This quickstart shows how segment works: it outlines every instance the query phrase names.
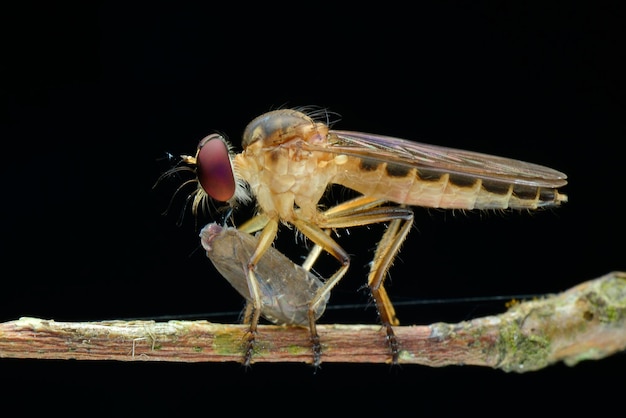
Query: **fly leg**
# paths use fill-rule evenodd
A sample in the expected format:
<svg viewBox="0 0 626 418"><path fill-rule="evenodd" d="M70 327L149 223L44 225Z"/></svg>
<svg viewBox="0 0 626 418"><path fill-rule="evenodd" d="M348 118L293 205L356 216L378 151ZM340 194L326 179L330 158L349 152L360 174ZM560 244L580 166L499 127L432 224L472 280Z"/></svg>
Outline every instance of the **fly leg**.
<svg viewBox="0 0 626 418"><path fill-rule="evenodd" d="M243 362L244 366L249 366L254 352L254 348L256 340L258 323L260 318L262 306L262 298L257 277L256 278L255 269L257 264L263 255L272 244L277 234L278 226L278 220L260 215L253 218L241 226L240 230L247 232L262 231L259 235L258 243L246 266L246 277L250 298L246 305L244 319L244 323L248 323L248 330L245 337L244 357Z"/></svg>
<svg viewBox="0 0 626 418"><path fill-rule="evenodd" d="M317 331L315 314L320 304L331 290L345 274L349 268L350 260L348 253L335 242L330 236L331 229L323 229L310 222L298 219L294 219L293 225L308 238L316 244L305 261L303 266L306 270L310 269L322 250L326 251L341 263L341 267L329 278L325 281L324 285L314 295L309 304L308 312L310 337L313 353L313 366L318 367L321 363L321 343Z"/></svg>
<svg viewBox="0 0 626 418"><path fill-rule="evenodd" d="M370 270L368 278L368 286L375 301L382 325L385 326L388 345L390 349L392 363L397 365L399 352L399 345L393 329L393 325L399 325L394 308L383 285L385 279L388 271L402 244L409 232L413 222L413 213L407 208L404 217L392 220L378 245Z"/></svg>
<svg viewBox="0 0 626 418"><path fill-rule="evenodd" d="M322 246L315 244L313 248L309 252L306 259L302 264L301 267L309 273L311 269L323 250ZM325 233L330 236L332 230L326 228Z"/></svg>
<svg viewBox="0 0 626 418"><path fill-rule="evenodd" d="M323 213L323 221L317 223L324 228L338 228L372 224L377 223L390 222L378 245L368 276L368 286L375 302L382 325L385 329L387 342L391 353L391 360L394 364L398 362L399 345L392 326L399 324L394 308L384 287L384 279L412 225L414 214L409 208L402 206L398 207L383 206L384 201L365 196L361 196L336 206ZM325 285L319 292L322 296L330 290Z"/></svg>

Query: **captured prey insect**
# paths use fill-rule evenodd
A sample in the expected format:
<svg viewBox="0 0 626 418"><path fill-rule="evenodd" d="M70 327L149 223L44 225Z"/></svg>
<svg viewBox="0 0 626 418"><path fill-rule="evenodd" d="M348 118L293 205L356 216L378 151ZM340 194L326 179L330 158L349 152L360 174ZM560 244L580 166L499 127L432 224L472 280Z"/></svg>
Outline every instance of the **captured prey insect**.
<svg viewBox="0 0 626 418"><path fill-rule="evenodd" d="M275 324L309 326L309 306L317 291L325 286L320 278L296 264L273 247L269 248L256 266L255 275L257 281L249 285L246 267L258 243L257 239L251 235L231 227L223 227L216 223L211 223L202 228L200 233L201 243L211 261L218 271L247 301L244 323L249 323L252 307L256 297L261 301L260 315ZM316 320L323 314L330 295L326 294L324 298L318 305L314 314Z"/></svg>
<svg viewBox="0 0 626 418"><path fill-rule="evenodd" d="M194 213L209 197L233 206L256 199L258 213L239 227L240 232L258 232L258 241L244 268L252 298L248 337L243 363L250 364L257 327L263 304L256 268L272 246L280 223L289 224L338 261L340 266L315 293L309 304L308 317L315 366L321 362L321 347L316 327L316 314L333 288L346 273L350 265L350 256L330 235L335 229L382 223L388 224L377 246L366 282L376 305L390 351L390 362L397 362L400 347L392 327L400 324L384 286L387 272L413 224L412 206L451 209L534 209L560 206L568 197L558 190L567 184L566 175L551 168L502 157L426 144L380 135L331 129L328 124L315 119L322 115L294 109L279 109L260 115L248 124L243 133L243 152L235 153L229 143L219 134L211 134L200 141L195 156L181 156L185 165L173 169L163 175L185 169L194 171L199 184L193 197ZM333 183L351 189L360 195L324 210L320 209L320 201ZM309 270L316 257L309 256L304 267Z"/></svg>

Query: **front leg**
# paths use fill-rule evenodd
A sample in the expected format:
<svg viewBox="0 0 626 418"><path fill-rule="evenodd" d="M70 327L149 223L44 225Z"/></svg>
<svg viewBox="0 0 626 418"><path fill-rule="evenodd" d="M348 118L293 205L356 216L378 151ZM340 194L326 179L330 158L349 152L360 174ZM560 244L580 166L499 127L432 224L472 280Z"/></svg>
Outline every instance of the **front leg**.
<svg viewBox="0 0 626 418"><path fill-rule="evenodd" d="M246 277L250 296L250 300L246 307L246 320L249 325L246 335L243 364L249 367L254 351L254 347L256 340L258 323L260 318L262 306L262 296L259 286L259 282L255 272L256 266L261 258L272 244L277 234L278 226L278 221L275 219L267 219L259 236L258 243L246 266Z"/></svg>

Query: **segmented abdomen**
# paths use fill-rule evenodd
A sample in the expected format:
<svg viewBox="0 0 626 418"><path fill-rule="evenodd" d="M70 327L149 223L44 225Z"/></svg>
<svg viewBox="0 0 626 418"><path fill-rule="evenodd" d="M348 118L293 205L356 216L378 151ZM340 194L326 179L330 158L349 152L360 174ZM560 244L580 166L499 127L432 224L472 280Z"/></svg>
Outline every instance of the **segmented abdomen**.
<svg viewBox="0 0 626 418"><path fill-rule="evenodd" d="M334 182L355 190L365 195L412 206L453 209L534 209L559 205L567 200L567 196L561 193L555 188L543 187L525 184L518 184L504 180L483 179L468 175L438 172L426 169L410 168L402 165L354 157L349 157L338 168L338 172Z"/></svg>

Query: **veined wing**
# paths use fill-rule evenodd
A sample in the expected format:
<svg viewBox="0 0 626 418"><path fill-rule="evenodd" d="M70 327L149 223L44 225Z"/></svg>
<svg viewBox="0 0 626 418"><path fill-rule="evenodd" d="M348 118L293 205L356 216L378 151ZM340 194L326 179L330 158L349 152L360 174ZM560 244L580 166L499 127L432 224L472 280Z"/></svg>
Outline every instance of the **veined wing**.
<svg viewBox="0 0 626 418"><path fill-rule="evenodd" d="M335 130L330 130L328 144L322 149L316 150L356 157L369 162L375 162L391 164L408 168L423 169L430 173L449 174L456 174L489 181L502 182L511 184L550 188L558 188L567 184L567 176L562 172L540 165L503 157L463 150L415 142L393 137L351 131Z"/></svg>

